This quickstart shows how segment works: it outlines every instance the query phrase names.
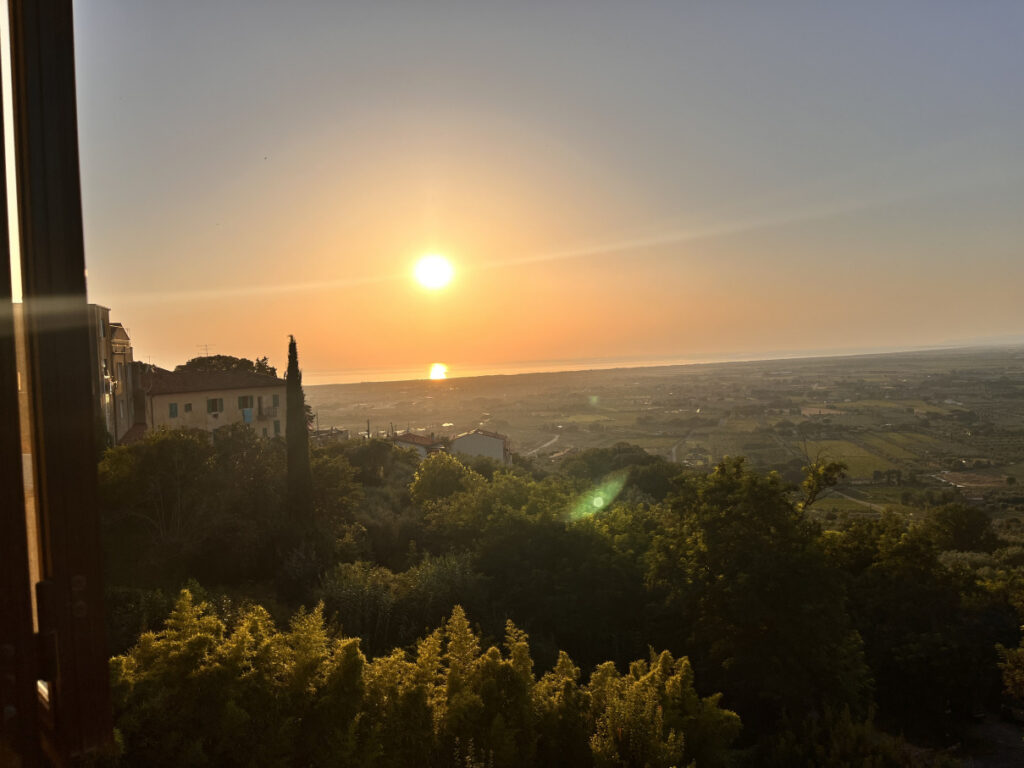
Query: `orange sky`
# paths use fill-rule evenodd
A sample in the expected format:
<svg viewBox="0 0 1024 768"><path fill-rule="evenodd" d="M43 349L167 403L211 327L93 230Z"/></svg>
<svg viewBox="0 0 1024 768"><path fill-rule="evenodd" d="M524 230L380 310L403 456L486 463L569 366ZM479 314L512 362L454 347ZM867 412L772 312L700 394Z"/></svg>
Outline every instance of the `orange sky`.
<svg viewBox="0 0 1024 768"><path fill-rule="evenodd" d="M1024 68L1024 54L1012 32L1022 20L1019 5L993 3L985 14L950 7L923 15L870 3L828 9L786 2L772 9L615 4L520 7L454 3L427 11L400 3L302 5L302 14L273 3L217 3L197 26L186 4L100 0L76 8L81 154L90 294L130 329L138 358L173 367L208 345L213 353L269 357L283 369L288 334L296 334L307 383L407 375L443 361L454 375L493 369L555 367L592 361L632 362L922 346L1020 337L1024 326L1022 230L1024 203L1024 95L1009 74ZM444 291L427 293L410 278L415 259L429 250L446 254L457 267L456 280ZM876 24L884 7L891 23Z"/></svg>

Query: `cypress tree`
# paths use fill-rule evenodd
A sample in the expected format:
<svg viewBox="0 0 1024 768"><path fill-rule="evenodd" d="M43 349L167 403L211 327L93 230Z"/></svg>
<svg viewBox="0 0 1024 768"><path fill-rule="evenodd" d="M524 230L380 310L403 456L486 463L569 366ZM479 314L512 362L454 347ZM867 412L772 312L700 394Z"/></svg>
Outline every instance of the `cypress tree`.
<svg viewBox="0 0 1024 768"><path fill-rule="evenodd" d="M294 336L290 336L286 382L286 422L288 511L293 521L308 525L312 524L312 485L309 448L309 438L306 416L304 395L301 384L301 372L298 365L296 344Z"/></svg>

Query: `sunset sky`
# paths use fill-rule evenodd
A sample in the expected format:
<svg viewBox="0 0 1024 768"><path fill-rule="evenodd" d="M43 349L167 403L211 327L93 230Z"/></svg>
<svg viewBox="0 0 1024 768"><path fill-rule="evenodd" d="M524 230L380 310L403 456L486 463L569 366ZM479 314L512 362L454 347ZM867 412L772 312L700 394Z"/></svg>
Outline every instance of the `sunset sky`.
<svg viewBox="0 0 1024 768"><path fill-rule="evenodd" d="M288 333L295 334L307 383L427 374L432 362L444 362L454 376L484 371L923 346L1024 338L1024 2L489 2L311 2L87 0L76 4L80 139L90 296L130 329L137 358L173 367L209 344L212 353L270 357L283 370ZM419 255L444 254L456 268L449 287L428 292L411 276Z"/></svg>

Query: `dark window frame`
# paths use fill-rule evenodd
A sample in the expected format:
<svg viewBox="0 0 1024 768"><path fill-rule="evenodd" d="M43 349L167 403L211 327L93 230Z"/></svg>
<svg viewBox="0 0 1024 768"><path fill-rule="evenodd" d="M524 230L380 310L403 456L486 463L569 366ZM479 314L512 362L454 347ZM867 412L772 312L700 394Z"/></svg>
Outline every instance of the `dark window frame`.
<svg viewBox="0 0 1024 768"><path fill-rule="evenodd" d="M10 253L6 181L0 184L0 261L0 391L0 473L0 500L6 513L0 516L0 661L4 678L2 736L25 766L60 765L113 743L103 597L94 430L100 410L93 391L89 346L91 335L86 290L78 147L72 0L9 1L14 123L0 131L13 130L20 254ZM24 365L29 418L23 423L19 407L10 261L18 258L22 273ZM21 430L30 438L38 536L30 541L23 480ZM40 581L32 585L28 558L38 556ZM1 175L5 180L7 159L0 158Z"/></svg>

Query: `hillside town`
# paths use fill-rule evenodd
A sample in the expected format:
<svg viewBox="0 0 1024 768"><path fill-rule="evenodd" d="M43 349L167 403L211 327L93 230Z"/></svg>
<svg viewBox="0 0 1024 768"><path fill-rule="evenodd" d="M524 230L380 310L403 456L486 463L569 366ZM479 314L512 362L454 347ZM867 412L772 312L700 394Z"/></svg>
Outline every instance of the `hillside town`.
<svg viewBox="0 0 1024 768"><path fill-rule="evenodd" d="M99 435L103 444L124 445L140 441L149 430L198 429L215 436L218 429L239 423L250 426L260 438L281 438L286 432L287 410L284 405L287 381L263 360L257 363L254 370L224 369L202 365L202 357L170 370L136 360L131 339L123 323L111 321L109 308L96 304L88 304L91 382ZM486 457L506 466L512 463L511 443L506 435L478 428L453 435L423 434L411 428L400 432L390 427L380 436L397 446L414 452L421 458L440 451L471 457ZM332 426L320 428L312 418L307 418L311 442L317 446L350 438L350 430ZM370 437L369 429L360 435Z"/></svg>

